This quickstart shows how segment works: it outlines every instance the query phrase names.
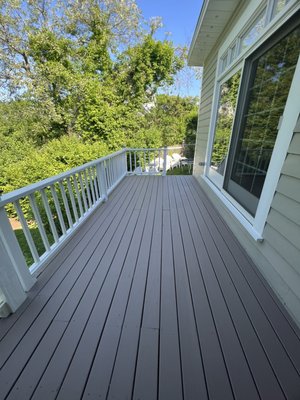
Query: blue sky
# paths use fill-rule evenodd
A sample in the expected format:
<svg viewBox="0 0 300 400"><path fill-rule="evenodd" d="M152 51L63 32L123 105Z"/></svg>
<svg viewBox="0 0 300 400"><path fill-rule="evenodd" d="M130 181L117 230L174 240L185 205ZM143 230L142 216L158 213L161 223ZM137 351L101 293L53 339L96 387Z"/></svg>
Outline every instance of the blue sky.
<svg viewBox="0 0 300 400"><path fill-rule="evenodd" d="M202 5L202 0L148 0L136 0L137 4L142 11L144 17L148 19L151 17L160 16L163 20L164 26L159 33L158 38L165 39L165 32L171 32L170 38L174 43L176 45L190 45L193 34ZM172 90L172 94L179 94L183 96L189 95L192 96L198 96L200 88L200 81L195 79L193 71L188 67L186 70L182 72L178 78L178 82Z"/></svg>

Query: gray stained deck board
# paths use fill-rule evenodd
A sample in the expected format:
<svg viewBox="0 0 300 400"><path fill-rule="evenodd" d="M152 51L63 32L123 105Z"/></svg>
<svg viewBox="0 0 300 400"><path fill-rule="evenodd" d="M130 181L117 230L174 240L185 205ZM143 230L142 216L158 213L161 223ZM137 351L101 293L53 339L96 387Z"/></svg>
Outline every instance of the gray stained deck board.
<svg viewBox="0 0 300 400"><path fill-rule="evenodd" d="M281 399L300 400L300 337L299 330L222 219L193 177L146 177L126 177L110 196L108 202L99 206L69 242L40 275L26 302L15 314L0 322L0 399L54 399L147 399L273 400Z"/></svg>

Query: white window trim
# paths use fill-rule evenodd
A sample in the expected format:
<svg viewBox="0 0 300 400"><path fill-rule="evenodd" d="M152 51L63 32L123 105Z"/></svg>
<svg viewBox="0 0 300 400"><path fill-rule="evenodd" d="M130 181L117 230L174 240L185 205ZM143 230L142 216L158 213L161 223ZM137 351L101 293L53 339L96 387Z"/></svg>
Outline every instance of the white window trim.
<svg viewBox="0 0 300 400"><path fill-rule="evenodd" d="M266 8L265 21L265 26L260 35L258 40L244 50L243 52L239 53L235 60L233 61L233 65L250 54L258 47L282 25L299 7L299 0L289 0L285 7L271 19L271 15L275 0L263 0L265 1L252 0L240 17L238 23L233 28L221 46L218 53L218 59L222 57L235 41L237 41L237 53L241 45L241 37L249 28L264 8ZM222 66L221 64L219 70L219 75L226 75L232 65L228 65L226 69L222 70ZM249 14L252 17L249 19Z"/></svg>
<svg viewBox="0 0 300 400"><path fill-rule="evenodd" d="M266 9L267 0L252 0L243 13L240 17L238 22L233 28L221 46L218 53L218 58L222 57L235 41L237 42L237 48L236 50L237 56L234 62L238 59L240 60L242 55L245 53L245 49L243 52L240 52L241 42L241 38L243 35L250 27L265 7ZM222 70L222 74L227 72L227 70ZM249 15L251 15L250 20Z"/></svg>
<svg viewBox="0 0 300 400"><path fill-rule="evenodd" d="M239 63L234 63L224 76L223 74L222 79L215 79L215 87L213 103L213 109L211 118L210 122L209 133L209 137L206 150L206 155L204 173L207 176L209 176L210 170L210 159L211 159L214 136L217 120L219 101L219 97L220 89L221 85L233 76L237 72L241 69L241 78L243 72L244 62L239 61ZM222 180L218 183L220 188L223 183L223 175ZM231 141L231 135L230 137L229 144ZM213 182L216 184L216 180ZM239 97L239 90L238 95ZM226 165L225 168L226 170Z"/></svg>
<svg viewBox="0 0 300 400"><path fill-rule="evenodd" d="M210 188L216 195L231 213L241 224L245 229L255 240L260 242L264 240L260 232L256 231L252 223L252 218L249 214L249 219L246 218L245 211L244 209L241 211L238 203L225 192L223 190L219 190L210 179L206 176L202 174L202 178Z"/></svg>
<svg viewBox="0 0 300 400"><path fill-rule="evenodd" d="M258 232L262 233L264 228L272 201L277 187L281 172L288 150L293 134L300 112L299 92L300 72L300 56L299 56L286 104L281 123L277 136L265 181L259 202L253 226Z"/></svg>
<svg viewBox="0 0 300 400"><path fill-rule="evenodd" d="M278 132L266 178L260 198L255 217L255 219L227 192L209 177L209 164L211 156L217 116L219 99L219 92L221 84L241 68L241 75L243 72L245 59L259 47L289 19L300 7L299 0L290 0L284 9L275 16L271 21L267 20L270 16L268 14L272 9L274 1L272 0L267 4L266 16L266 25L257 41L243 51L226 70L220 73L222 64L222 57L226 49L228 49L235 39L239 41L244 29L240 30L244 23L245 15L252 9L251 23L266 4L259 1L252 1L246 9L236 25L219 50L218 55L218 64L217 64L211 115L209 129L209 134L206 151L204 171L202 177L215 193L222 201L241 224L250 234L255 240L259 241L263 240L263 232L271 205L277 186L282 168L300 111L299 92L299 87L296 83L300 81L300 57L299 57L284 112L281 125ZM247 26L248 28L249 19L247 19Z"/></svg>

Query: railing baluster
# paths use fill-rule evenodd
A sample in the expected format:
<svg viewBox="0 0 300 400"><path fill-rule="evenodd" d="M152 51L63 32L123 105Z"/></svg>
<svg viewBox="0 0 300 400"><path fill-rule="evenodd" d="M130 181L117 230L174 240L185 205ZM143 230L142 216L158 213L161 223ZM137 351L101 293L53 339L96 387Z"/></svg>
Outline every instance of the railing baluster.
<svg viewBox="0 0 300 400"><path fill-rule="evenodd" d="M93 172L94 172L95 182L95 186L97 189L97 194L98 192L97 197L98 195L97 199L98 201L101 197L101 192L99 183L99 179L97 171L97 166L95 166Z"/></svg>
<svg viewBox="0 0 300 400"><path fill-rule="evenodd" d="M91 195L92 200L92 204L95 204L96 200L95 190L94 183L94 179L91 172L91 169L88 169L87 172L89 178L91 194L92 196Z"/></svg>
<svg viewBox="0 0 300 400"><path fill-rule="evenodd" d="M76 222L78 222L78 215L77 208L73 192L73 189L71 185L70 179L68 176L66 180L67 182L68 190L72 206L72 208L74 216Z"/></svg>
<svg viewBox="0 0 300 400"><path fill-rule="evenodd" d="M164 147L163 158L164 156L164 161L163 174L161 175L166 176L167 166L167 149L168 148Z"/></svg>
<svg viewBox="0 0 300 400"><path fill-rule="evenodd" d="M119 156L117 156L114 165L115 163L115 183L118 179L119 175L119 165L120 165L119 163L120 159L119 161Z"/></svg>
<svg viewBox="0 0 300 400"><path fill-rule="evenodd" d="M83 171L85 184L87 194L89 207L87 208L91 208L92 206L91 196L90 191L90 185L87 174L86 170Z"/></svg>
<svg viewBox="0 0 300 400"><path fill-rule="evenodd" d="M67 234L66 233L66 228L61 209L57 195L55 188L52 184L50 187L51 192L54 202L55 207L60 224L63 235Z"/></svg>
<svg viewBox="0 0 300 400"><path fill-rule="evenodd" d="M33 212L33 214L37 223L38 228L46 251L50 251L50 246L47 235L45 231L44 227L36 202L34 195L34 193L33 193L28 196L29 197L29 201Z"/></svg>
<svg viewBox="0 0 300 400"><path fill-rule="evenodd" d="M129 157L130 171L132 174L132 153L133 152L129 151Z"/></svg>
<svg viewBox="0 0 300 400"><path fill-rule="evenodd" d="M109 180L109 187L112 187L113 183L113 176L112 163L110 158L108 161Z"/></svg>
<svg viewBox="0 0 300 400"><path fill-rule="evenodd" d="M115 164L112 159L110 159L111 163L112 177L112 184L113 186L116 180L116 175Z"/></svg>
<svg viewBox="0 0 300 400"><path fill-rule="evenodd" d="M142 171L141 162L141 153L139 150L138 157L139 161L139 165L140 171Z"/></svg>
<svg viewBox="0 0 300 400"><path fill-rule="evenodd" d="M78 175L81 188L81 192L84 205L85 211L86 212L88 211L87 200L86 201L85 189L83 183L81 172L79 172Z"/></svg>
<svg viewBox="0 0 300 400"><path fill-rule="evenodd" d="M92 167L91 173L92 175L94 186L94 188L96 200L97 201L99 200L101 196L99 190L97 174L96 167Z"/></svg>
<svg viewBox="0 0 300 400"><path fill-rule="evenodd" d="M143 153L144 157L144 172L146 172L146 152L144 149ZM142 171L143 173L143 170Z"/></svg>
<svg viewBox="0 0 300 400"><path fill-rule="evenodd" d="M150 175L150 154L149 149L147 153L148 157L148 175Z"/></svg>
<svg viewBox="0 0 300 400"><path fill-rule="evenodd" d="M103 182L105 182L106 188L107 191L109 188L109 183L108 166L108 160L107 160L102 163L101 164L101 174L102 172L104 177ZM100 175L100 179L101 177L103 175ZM102 188L102 185L101 186Z"/></svg>
<svg viewBox="0 0 300 400"><path fill-rule="evenodd" d="M161 158L161 149L159 149L159 160L158 171L160 172Z"/></svg>
<svg viewBox="0 0 300 400"><path fill-rule="evenodd" d="M126 174L128 173L128 169L127 156L126 149L124 149L123 158L123 170L122 174Z"/></svg>
<svg viewBox="0 0 300 400"><path fill-rule="evenodd" d="M30 249L32 255L35 262L38 263L40 259L34 242L27 223L20 205L19 200L13 202L15 208L19 219L28 245Z"/></svg>
<svg viewBox="0 0 300 400"><path fill-rule="evenodd" d="M104 160L101 164L100 161L96 166L97 175L98 181L99 191L104 201L107 201L108 196L107 193L107 178L106 171L105 162Z"/></svg>
<svg viewBox="0 0 300 400"><path fill-rule="evenodd" d="M136 155L136 151L134 151L134 167L136 171L137 166L136 165L137 159Z"/></svg>
<svg viewBox="0 0 300 400"><path fill-rule="evenodd" d="M48 220L51 230L55 243L57 243L59 239L59 238L56 227L54 222L53 217L48 201L48 200L45 192L43 188L40 192L42 199L43 204L45 209Z"/></svg>
<svg viewBox="0 0 300 400"><path fill-rule="evenodd" d="M82 203L79 189L77 179L75 173L73 177L74 181L74 185L77 199L78 203L81 216L83 216L84 213Z"/></svg>
<svg viewBox="0 0 300 400"><path fill-rule="evenodd" d="M121 174L121 164L122 158L121 160L121 156L120 154L117 158L117 180L118 180Z"/></svg>
<svg viewBox="0 0 300 400"><path fill-rule="evenodd" d="M70 229L71 228L73 227L73 222L72 217L71 215L69 206L68 201L65 190L63 183L60 180L59 185L62 196L63 201L66 213Z"/></svg>

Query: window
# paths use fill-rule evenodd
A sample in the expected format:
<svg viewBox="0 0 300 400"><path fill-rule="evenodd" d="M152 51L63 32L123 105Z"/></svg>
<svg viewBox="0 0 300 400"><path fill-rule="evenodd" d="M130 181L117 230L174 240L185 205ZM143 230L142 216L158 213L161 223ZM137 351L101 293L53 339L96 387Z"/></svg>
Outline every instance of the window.
<svg viewBox="0 0 300 400"><path fill-rule="evenodd" d="M280 12L285 6L288 2L290 0L275 0L274 3L272 11L272 15L271 18L272 18Z"/></svg>
<svg viewBox="0 0 300 400"><path fill-rule="evenodd" d="M220 96L218 106L217 120L210 164L210 167L219 174L223 175L226 161L231 133L235 112L236 104L241 73L238 71L230 78L220 86Z"/></svg>
<svg viewBox="0 0 300 400"><path fill-rule="evenodd" d="M240 52L241 52L249 46L254 43L259 36L265 25L265 19L266 9L264 9L259 15L254 22L248 29L241 37L241 43Z"/></svg>
<svg viewBox="0 0 300 400"><path fill-rule="evenodd" d="M223 72L226 68L228 64L228 52L226 52L222 59L222 70Z"/></svg>
<svg viewBox="0 0 300 400"><path fill-rule="evenodd" d="M263 30L277 14L281 12L291 0L269 0L265 2L268 4L264 8L255 19L254 22L250 23L244 32L239 35L234 41L225 51L221 59L220 73L223 73L233 62L238 56L241 53L247 48L253 44L258 38Z"/></svg>
<svg viewBox="0 0 300 400"><path fill-rule="evenodd" d="M231 46L230 51L230 59L229 64L231 64L236 57L236 46L237 48L236 42Z"/></svg>
<svg viewBox="0 0 300 400"><path fill-rule="evenodd" d="M241 117L235 127L233 134L235 138L231 147L228 166L226 173L226 189L246 210L255 215L256 210L268 169L278 131L278 125L283 112L299 55L300 43L300 27L287 34L277 41L272 40L268 45L263 46L245 62L245 78L241 89L241 93L247 93L243 106L239 105L238 111Z"/></svg>

